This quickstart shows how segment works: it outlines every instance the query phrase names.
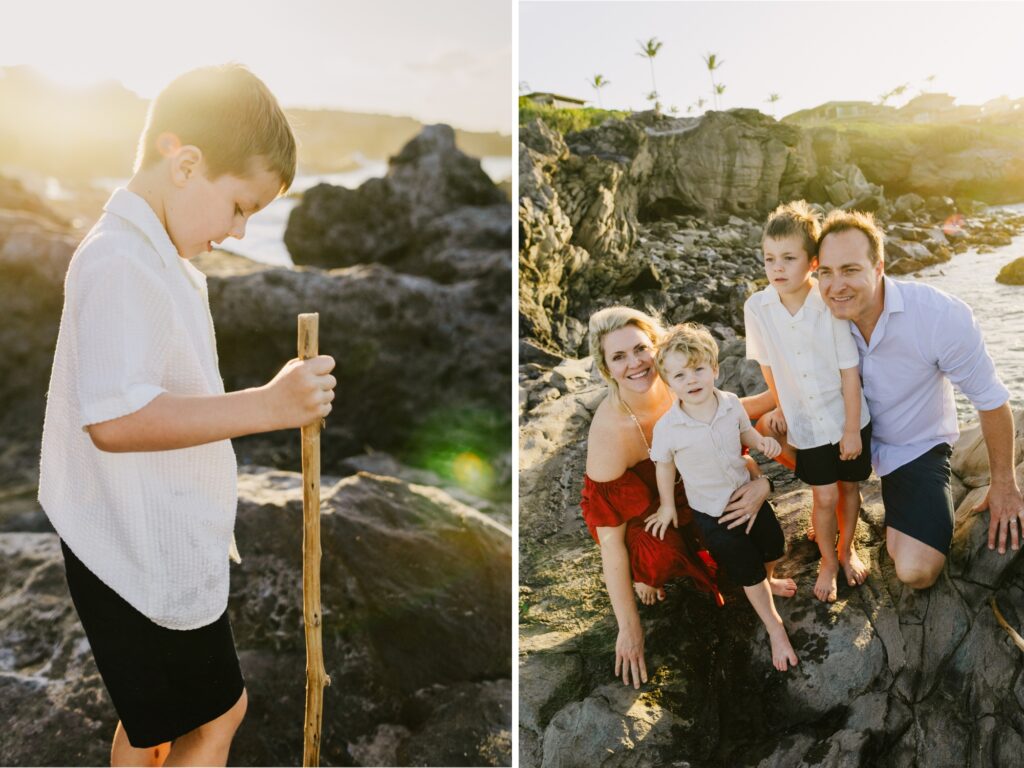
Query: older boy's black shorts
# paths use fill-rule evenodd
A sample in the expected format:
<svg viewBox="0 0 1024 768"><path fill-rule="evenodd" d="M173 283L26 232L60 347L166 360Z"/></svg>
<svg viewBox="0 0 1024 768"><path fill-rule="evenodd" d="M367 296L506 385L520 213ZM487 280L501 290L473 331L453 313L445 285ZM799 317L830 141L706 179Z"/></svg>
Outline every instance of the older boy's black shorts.
<svg viewBox="0 0 1024 768"><path fill-rule="evenodd" d="M719 524L719 518L710 516L695 510L693 517L700 530L708 550L731 581L741 586L754 586L766 578L764 564L781 558L785 550L785 537L770 503L765 501L759 511L749 534L746 533L746 522L730 529L727 524Z"/></svg>
<svg viewBox="0 0 1024 768"><path fill-rule="evenodd" d="M194 630L180 631L160 627L136 610L95 576L62 541L67 581L74 605L84 628L99 671L131 745L137 748L147 748L171 741L222 715L237 702L242 693L244 684L226 611L215 623Z"/></svg>
<svg viewBox="0 0 1024 768"><path fill-rule="evenodd" d="M947 443L940 443L922 455L881 478L881 487L885 516L885 524L947 555L951 544L955 515L950 486L951 473L949 461L952 449Z"/></svg>
<svg viewBox="0 0 1024 768"><path fill-rule="evenodd" d="M871 423L869 422L860 432L862 451L855 460L841 460L839 444L830 444L808 449L796 449L796 464L795 473L797 477L808 485L814 486L829 485L838 481L853 482L861 482L867 479L871 472Z"/></svg>

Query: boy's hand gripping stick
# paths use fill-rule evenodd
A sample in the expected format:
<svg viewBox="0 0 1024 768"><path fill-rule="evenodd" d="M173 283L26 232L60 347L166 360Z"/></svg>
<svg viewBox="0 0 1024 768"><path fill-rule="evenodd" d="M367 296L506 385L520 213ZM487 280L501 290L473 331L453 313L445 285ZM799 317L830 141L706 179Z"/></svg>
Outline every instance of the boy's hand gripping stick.
<svg viewBox="0 0 1024 768"><path fill-rule="evenodd" d="M303 598L306 651L306 685L303 760L303 766L319 766L324 685L331 684L325 671L322 644L322 622L320 576L321 547L320 540L320 437L321 421L301 427L302 446L303 504L304 529L303 546ZM318 313L298 314L298 357L303 360L318 356Z"/></svg>

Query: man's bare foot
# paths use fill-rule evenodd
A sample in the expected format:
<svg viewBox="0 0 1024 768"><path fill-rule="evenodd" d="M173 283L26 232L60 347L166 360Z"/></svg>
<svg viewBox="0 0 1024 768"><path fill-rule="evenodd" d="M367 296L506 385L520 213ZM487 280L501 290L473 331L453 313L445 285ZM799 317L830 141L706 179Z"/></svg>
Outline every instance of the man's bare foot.
<svg viewBox="0 0 1024 768"><path fill-rule="evenodd" d="M784 627L780 624L776 630L768 632L772 651L772 659L774 667L778 670L784 672L790 668L798 664L798 659L793 649Z"/></svg>
<svg viewBox="0 0 1024 768"><path fill-rule="evenodd" d="M839 568L838 562L827 563L824 559L820 562L818 576L813 590L816 597L823 602L834 602L837 598L837 586L836 579Z"/></svg>
<svg viewBox="0 0 1024 768"><path fill-rule="evenodd" d="M787 597L792 597L796 592L797 587L794 580L789 578L774 578L769 578L769 583L772 594L776 596Z"/></svg>
<svg viewBox="0 0 1024 768"><path fill-rule="evenodd" d="M839 561L843 570L849 586L856 586L864 583L867 577L869 570L867 566L861 561L855 549L851 546L850 557L845 560L840 556Z"/></svg>
<svg viewBox="0 0 1024 768"><path fill-rule="evenodd" d="M665 593L663 588L658 588L639 582L634 582L634 588L637 595L641 602L646 605L652 605L659 601L665 600Z"/></svg>

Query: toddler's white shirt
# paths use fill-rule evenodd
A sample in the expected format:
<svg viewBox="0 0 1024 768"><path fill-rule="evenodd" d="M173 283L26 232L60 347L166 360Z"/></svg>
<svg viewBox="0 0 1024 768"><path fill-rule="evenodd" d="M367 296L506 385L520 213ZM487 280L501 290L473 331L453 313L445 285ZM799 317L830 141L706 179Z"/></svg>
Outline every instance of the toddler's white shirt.
<svg viewBox="0 0 1024 768"><path fill-rule="evenodd" d="M745 304L746 356L771 368L780 402L788 427L787 441L796 448L807 449L840 442L845 426L845 410L841 387L840 369L855 368L860 364L857 346L851 333L849 321L835 318L825 304L815 282L798 312L791 316L772 285L750 297ZM866 426L871 416L862 390L859 428Z"/></svg>
<svg viewBox="0 0 1024 768"><path fill-rule="evenodd" d="M157 625L176 630L194 629L216 621L226 608L229 583L228 558L237 504L237 468L231 440L171 451L111 453L97 449L84 427L134 413L165 392L186 395L223 394L204 274L180 256L153 210L140 196L119 188L105 205L104 213L73 255L65 281L65 298L47 401L41 452L39 501L60 536L91 572Z"/></svg>
<svg viewBox="0 0 1024 768"><path fill-rule="evenodd" d="M653 432L650 455L653 462L674 461L683 481L687 499L692 509L714 517L720 517L733 492L750 480L747 464L743 458L740 434L751 427L750 420L736 395L715 389L718 403L715 415L710 423L704 423L688 415L677 401L656 423Z"/></svg>

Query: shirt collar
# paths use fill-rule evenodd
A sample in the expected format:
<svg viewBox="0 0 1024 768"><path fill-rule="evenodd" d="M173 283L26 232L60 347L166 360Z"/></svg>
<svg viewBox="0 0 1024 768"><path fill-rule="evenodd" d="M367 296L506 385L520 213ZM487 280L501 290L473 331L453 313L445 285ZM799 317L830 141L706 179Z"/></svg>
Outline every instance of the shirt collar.
<svg viewBox="0 0 1024 768"><path fill-rule="evenodd" d="M160 256L165 266L175 266L181 259L167 232L148 203L140 196L124 188L117 188L104 207L104 211L115 215L130 223L143 233Z"/></svg>
<svg viewBox="0 0 1024 768"><path fill-rule="evenodd" d="M685 426L691 426L708 427L715 423L729 408L729 404L721 392L716 387L713 392L717 400L717 408L714 416L710 422L703 422L695 419L685 412L679 400L676 400L668 413L672 414L670 422Z"/></svg>
<svg viewBox="0 0 1024 768"><path fill-rule="evenodd" d="M883 273L882 277L884 289L884 296L883 315L904 311L904 301L899 287L899 283Z"/></svg>
<svg viewBox="0 0 1024 768"><path fill-rule="evenodd" d="M820 313L827 310L819 291L817 281L812 281L812 286L801 307L796 314L799 315L800 311L806 308L814 311ZM762 301L765 306L777 306L783 309L788 313L788 311L782 303L781 298L777 290L770 284L764 289Z"/></svg>

